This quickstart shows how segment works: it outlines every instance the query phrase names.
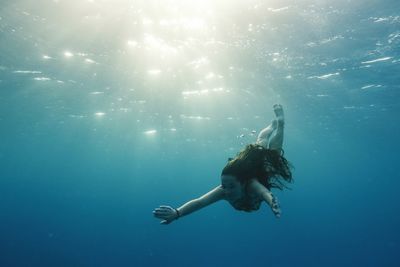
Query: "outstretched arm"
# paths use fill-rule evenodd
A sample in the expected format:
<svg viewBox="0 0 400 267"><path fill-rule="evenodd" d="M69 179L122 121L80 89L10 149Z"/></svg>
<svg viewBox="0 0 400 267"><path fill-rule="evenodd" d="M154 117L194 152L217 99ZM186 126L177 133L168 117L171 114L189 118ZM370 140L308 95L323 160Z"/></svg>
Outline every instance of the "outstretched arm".
<svg viewBox="0 0 400 267"><path fill-rule="evenodd" d="M272 193L270 190L269 190L263 185L258 181L256 179L252 179L249 185L249 189L254 193L260 196L271 208L275 216L279 218L281 214L281 212L277 199Z"/></svg>
<svg viewBox="0 0 400 267"><path fill-rule="evenodd" d="M191 213L207 206L224 198L224 192L221 186L217 186L217 187L200 197L192 200L184 204L180 208L175 209L169 206L161 206L153 211L154 216L160 219L162 219L161 224L168 224L174 220L187 215Z"/></svg>

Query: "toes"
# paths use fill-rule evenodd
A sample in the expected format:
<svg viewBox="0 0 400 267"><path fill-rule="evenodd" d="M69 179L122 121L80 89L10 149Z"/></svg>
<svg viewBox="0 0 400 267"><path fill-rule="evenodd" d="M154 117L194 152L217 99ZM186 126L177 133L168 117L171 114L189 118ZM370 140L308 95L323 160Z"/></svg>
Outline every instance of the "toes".
<svg viewBox="0 0 400 267"><path fill-rule="evenodd" d="M276 109L282 109L282 105L280 104L274 104L273 107L274 111Z"/></svg>
<svg viewBox="0 0 400 267"><path fill-rule="evenodd" d="M283 110L283 108L281 104L274 104L273 107L274 111L279 111Z"/></svg>

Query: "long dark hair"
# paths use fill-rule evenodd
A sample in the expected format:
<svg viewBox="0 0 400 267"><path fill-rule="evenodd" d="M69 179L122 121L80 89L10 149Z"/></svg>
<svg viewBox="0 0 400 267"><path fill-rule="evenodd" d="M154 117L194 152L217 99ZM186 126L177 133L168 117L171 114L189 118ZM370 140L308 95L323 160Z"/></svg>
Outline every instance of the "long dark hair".
<svg viewBox="0 0 400 267"><path fill-rule="evenodd" d="M284 151L282 150L267 149L260 145L254 144L249 144L235 156L235 158L229 160L223 171L223 174L230 174L235 175L242 184L247 183L250 179L255 178L261 183L269 189L276 188L282 190L289 187L285 184L293 182L292 174L291 170L293 167L286 159L284 156Z"/></svg>

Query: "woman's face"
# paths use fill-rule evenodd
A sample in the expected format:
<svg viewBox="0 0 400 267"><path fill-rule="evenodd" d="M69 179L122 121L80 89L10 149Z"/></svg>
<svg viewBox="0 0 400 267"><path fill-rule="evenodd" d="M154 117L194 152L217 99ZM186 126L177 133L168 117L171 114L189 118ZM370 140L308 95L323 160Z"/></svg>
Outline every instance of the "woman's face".
<svg viewBox="0 0 400 267"><path fill-rule="evenodd" d="M223 189L225 193L225 197L229 200L236 200L242 197L242 187L240 183L237 179L236 177L228 175L222 175L221 178L221 186Z"/></svg>

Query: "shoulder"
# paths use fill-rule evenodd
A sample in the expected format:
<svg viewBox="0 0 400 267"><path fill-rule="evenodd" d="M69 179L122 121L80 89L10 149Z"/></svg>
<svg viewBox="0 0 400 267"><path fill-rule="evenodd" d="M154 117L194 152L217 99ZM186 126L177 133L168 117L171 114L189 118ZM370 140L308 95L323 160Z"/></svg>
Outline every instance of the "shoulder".
<svg viewBox="0 0 400 267"><path fill-rule="evenodd" d="M248 183L247 189L248 187L249 192L257 195L261 195L269 190L255 178L252 178Z"/></svg>

